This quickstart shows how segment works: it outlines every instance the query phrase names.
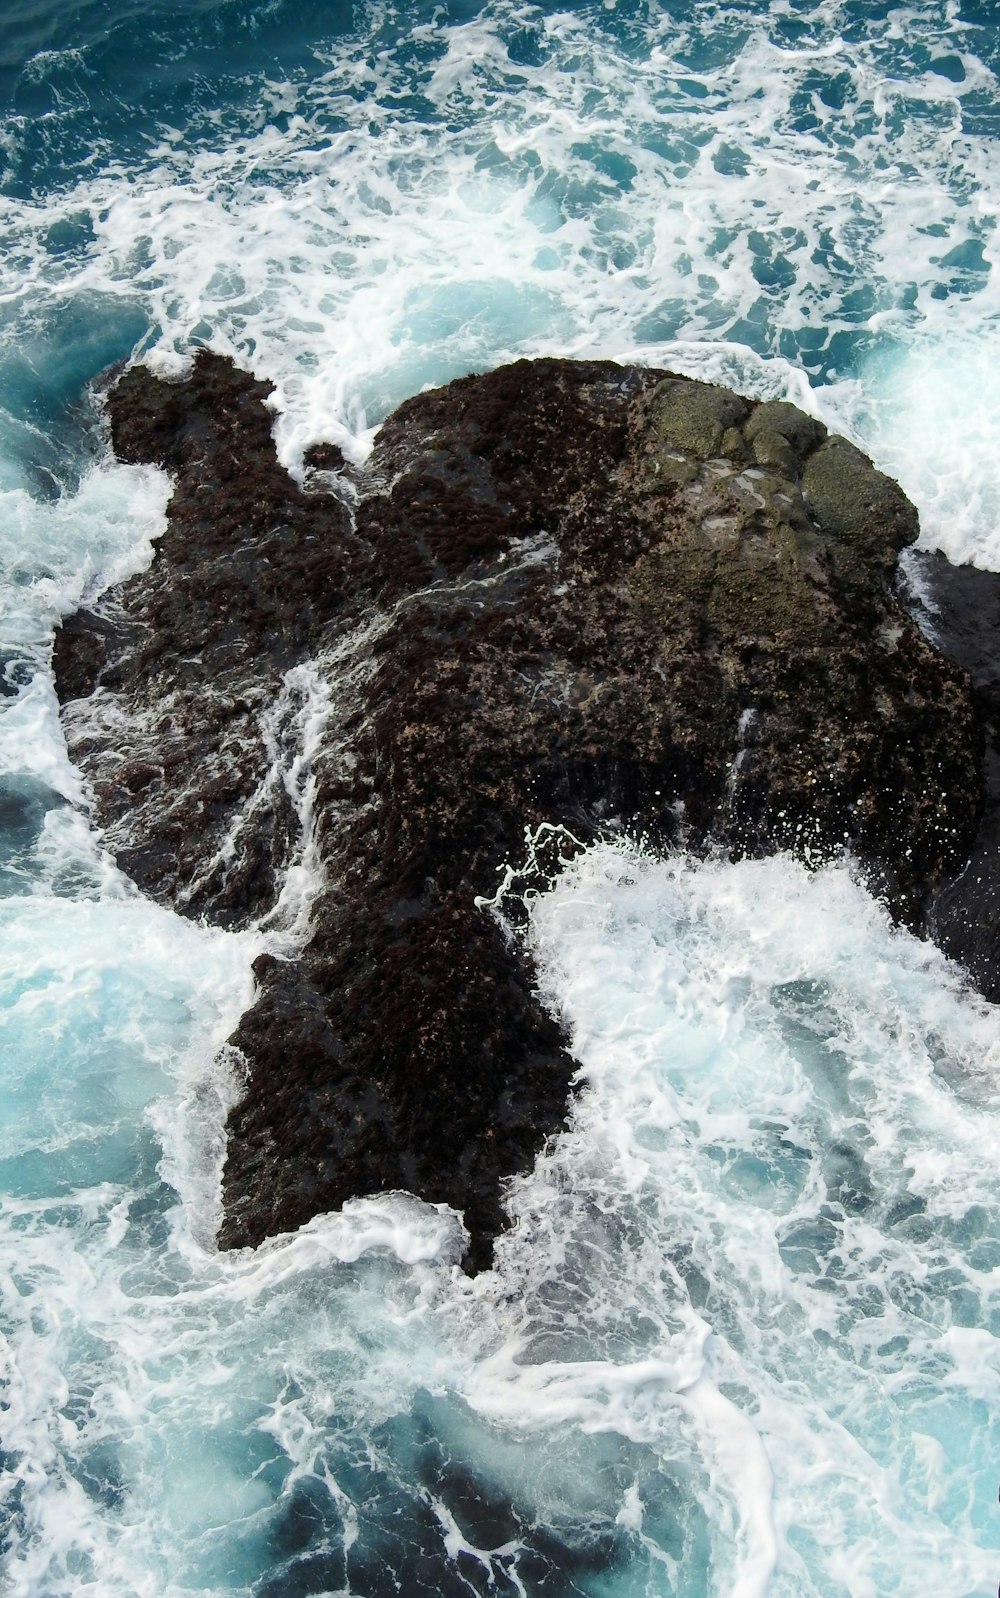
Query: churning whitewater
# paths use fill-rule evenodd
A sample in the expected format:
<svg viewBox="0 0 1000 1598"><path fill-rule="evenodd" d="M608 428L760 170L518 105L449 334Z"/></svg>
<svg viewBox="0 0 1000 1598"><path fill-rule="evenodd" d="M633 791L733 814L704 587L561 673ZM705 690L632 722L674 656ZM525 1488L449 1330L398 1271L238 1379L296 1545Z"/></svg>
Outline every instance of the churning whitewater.
<svg viewBox="0 0 1000 1598"><path fill-rule="evenodd" d="M786 0L729 7L714 0L306 4L136 0L120 14L57 1L12 7L0 28L0 1111L1 1585L12 1598L284 1598L288 1595L718 1598L988 1598L1000 1579L1000 1218L997 1014L933 946L895 928L842 861L811 871L789 860L658 859L629 841L593 848L546 885L513 861L498 896L524 894L544 999L568 1027L580 1073L570 1122L511 1192L494 1271L464 1276L462 1217L399 1193L361 1201L252 1251L215 1252L226 1114L240 1091L239 1063L218 1051L252 996L251 960L304 935L315 860L309 849L312 725L327 712L302 681L271 773L294 797L303 841L279 918L246 934L215 932L142 900L89 825L87 790L67 757L49 663L57 621L150 561L172 485L164 473L112 460L99 401L109 364L136 358L173 373L204 343L275 382L275 437L291 470L321 437L360 460L385 414L421 387L537 353L639 360L798 403L859 442L919 506L923 546L1000 570L1000 38L994 6L963 0Z"/></svg>

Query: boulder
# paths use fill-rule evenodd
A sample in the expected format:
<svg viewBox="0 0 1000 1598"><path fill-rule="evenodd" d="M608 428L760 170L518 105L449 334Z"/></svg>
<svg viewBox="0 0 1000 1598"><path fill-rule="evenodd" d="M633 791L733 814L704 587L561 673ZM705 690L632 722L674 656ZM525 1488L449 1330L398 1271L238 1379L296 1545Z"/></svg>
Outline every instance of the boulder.
<svg viewBox="0 0 1000 1598"><path fill-rule="evenodd" d="M412 398L386 420L366 465L352 470L334 447L313 452L300 485L276 461L266 386L205 351L179 382L128 370L107 399L118 457L161 464L176 474L168 524L150 568L58 634L54 665L71 749L93 786L95 816L125 869L155 898L224 926L268 925L285 938L256 962L257 996L231 1040L245 1061L246 1090L230 1116L221 1245L251 1245L361 1194L399 1187L465 1212L471 1270L487 1265L503 1220L503 1185L565 1120L575 1067L557 1020L541 1006L515 916L490 911L501 871L523 861L526 835L549 829L558 854L607 835L637 834L655 849L791 850L814 863L848 850L902 922L924 931L948 904L981 828L983 716L967 672L926 638L897 592L896 561L918 531L914 509L856 448L789 404L762 404L674 374L605 362L525 361Z"/></svg>

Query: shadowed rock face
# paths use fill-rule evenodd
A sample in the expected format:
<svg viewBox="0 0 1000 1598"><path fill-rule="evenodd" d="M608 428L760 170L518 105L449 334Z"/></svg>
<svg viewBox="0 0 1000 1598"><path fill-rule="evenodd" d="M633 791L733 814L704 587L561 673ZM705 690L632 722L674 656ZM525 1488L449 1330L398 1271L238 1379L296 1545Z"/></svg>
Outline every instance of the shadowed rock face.
<svg viewBox="0 0 1000 1598"><path fill-rule="evenodd" d="M150 570L129 581L100 614L75 616L57 637L56 670L71 749L93 784L97 817L126 870L153 896L224 925L292 923L302 861L312 864L311 918L294 957L257 960L258 997L233 1036L247 1063L247 1092L230 1117L222 1245L252 1244L359 1194L399 1187L465 1211L472 1269L489 1263L505 1177L524 1169L565 1116L573 1065L558 1025L534 998L530 960L475 899L494 893L500 867L523 858L525 829L554 822L585 841L627 825L660 846L719 844L750 854L788 847L821 859L849 844L902 919L916 926L964 864L982 814L981 732L967 674L927 642L893 593L896 556L917 534L913 508L858 451L788 404L760 404L671 374L604 363L524 362L409 400L385 423L367 467L352 476L329 446L315 453L302 490L275 460L265 386L204 352L182 383L129 371L107 401L119 458L158 462L177 474L168 525Z"/></svg>
<svg viewBox="0 0 1000 1598"><path fill-rule="evenodd" d="M914 605L932 639L970 674L977 717L984 731L984 811L965 866L956 880L945 884L930 906L929 931L944 951L965 966L976 986L994 1002L1000 1001L1000 573L983 571L971 566L953 567L942 554L920 551L911 556L925 600L915 599Z"/></svg>

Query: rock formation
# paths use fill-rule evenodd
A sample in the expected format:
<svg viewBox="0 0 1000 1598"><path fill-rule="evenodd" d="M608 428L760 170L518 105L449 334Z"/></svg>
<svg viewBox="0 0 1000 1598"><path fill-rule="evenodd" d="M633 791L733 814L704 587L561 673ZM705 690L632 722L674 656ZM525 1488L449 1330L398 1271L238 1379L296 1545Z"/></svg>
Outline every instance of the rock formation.
<svg viewBox="0 0 1000 1598"><path fill-rule="evenodd" d="M966 672L929 643L895 593L896 558L917 533L914 509L859 451L787 403L762 403L664 372L601 363L523 362L410 399L384 425L366 467L351 471L331 446L312 452L300 487L276 460L266 386L205 352L183 382L127 371L107 401L114 447L121 460L158 462L176 474L168 524L150 569L58 634L55 662L71 750L92 783L96 815L125 870L152 896L223 925L298 925L298 946L255 962L258 994L232 1040L246 1058L246 1092L230 1117L222 1245L252 1244L359 1194L399 1187L465 1211L471 1268L486 1264L502 1221L502 1185L564 1120L574 1066L557 1023L536 1000L529 956L480 902L524 852L525 831L551 822L582 840L634 828L659 848L714 845L750 854L788 847L816 861L848 846L900 918L918 929L955 888L983 815L982 722Z"/></svg>
<svg viewBox="0 0 1000 1598"><path fill-rule="evenodd" d="M953 566L941 553L913 552L909 558L919 582L909 601L931 639L970 675L976 714L984 733L983 813L968 859L956 880L946 883L930 904L926 927L942 949L965 967L975 984L992 1002L1000 1002L1000 574L969 566Z"/></svg>

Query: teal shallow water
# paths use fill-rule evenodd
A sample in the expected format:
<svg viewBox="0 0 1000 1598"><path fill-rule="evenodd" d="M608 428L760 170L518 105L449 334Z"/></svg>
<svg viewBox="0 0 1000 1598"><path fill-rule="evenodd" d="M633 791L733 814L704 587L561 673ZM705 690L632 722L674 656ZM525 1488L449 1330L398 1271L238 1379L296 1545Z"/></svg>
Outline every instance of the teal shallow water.
<svg viewBox="0 0 1000 1598"><path fill-rule="evenodd" d="M992 7L938 3L472 5L52 4L8 5L0 29L0 861L0 1097L3 1581L24 1598L340 1593L591 1595L993 1594L1000 1571L995 1483L1000 1242L995 1172L997 1018L929 948L892 932L843 868L693 866L597 851L534 909L549 997L572 1025L586 1085L570 1129L511 1193L517 1221L493 1272L471 1284L458 1274L459 1220L399 1195L368 1202L243 1257L212 1253L224 1117L237 1080L217 1051L249 993L249 961L262 943L193 927L138 900L102 854L59 731L47 657L56 619L149 558L170 484L110 461L92 385L108 364L140 352L169 371L206 340L275 382L277 441L289 466L320 436L361 454L385 412L419 387L526 353L632 356L803 402L862 441L917 499L927 544L1000 567L997 242L1000 31Z"/></svg>

